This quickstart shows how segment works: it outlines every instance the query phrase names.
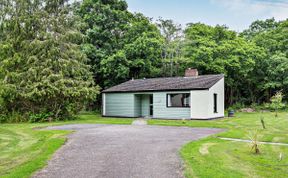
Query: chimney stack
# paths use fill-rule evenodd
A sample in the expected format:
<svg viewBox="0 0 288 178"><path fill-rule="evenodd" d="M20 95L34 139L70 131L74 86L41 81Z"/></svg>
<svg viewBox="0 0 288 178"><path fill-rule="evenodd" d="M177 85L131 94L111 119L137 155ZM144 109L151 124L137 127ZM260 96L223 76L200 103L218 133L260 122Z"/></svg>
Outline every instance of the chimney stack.
<svg viewBox="0 0 288 178"><path fill-rule="evenodd" d="M189 77L198 76L198 70L197 69L193 69L189 68L185 70L185 77Z"/></svg>

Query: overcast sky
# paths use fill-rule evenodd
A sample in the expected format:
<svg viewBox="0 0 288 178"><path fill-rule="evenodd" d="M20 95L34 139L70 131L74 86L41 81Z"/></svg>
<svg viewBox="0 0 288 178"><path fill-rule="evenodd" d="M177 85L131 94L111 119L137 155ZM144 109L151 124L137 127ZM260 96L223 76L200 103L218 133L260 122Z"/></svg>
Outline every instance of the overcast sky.
<svg viewBox="0 0 288 178"><path fill-rule="evenodd" d="M252 22L258 19L265 19L273 17L277 20L283 20L288 18L288 0L126 0L128 4L128 9L133 12L140 12L149 17L153 17L154 20L161 16L165 19L171 19L178 23L184 25L188 23L202 22L210 25L223 24L227 25L230 28L239 32L249 27Z"/></svg>

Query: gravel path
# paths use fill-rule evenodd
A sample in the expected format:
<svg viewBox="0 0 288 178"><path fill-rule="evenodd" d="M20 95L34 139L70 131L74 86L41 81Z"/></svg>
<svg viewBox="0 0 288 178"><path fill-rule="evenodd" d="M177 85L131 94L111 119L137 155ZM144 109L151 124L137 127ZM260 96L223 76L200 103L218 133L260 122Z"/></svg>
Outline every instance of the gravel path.
<svg viewBox="0 0 288 178"><path fill-rule="evenodd" d="M62 130L77 130L73 134L69 135L67 143L56 152L45 168L36 173L33 177L42 178L46 177L53 178L97 178L95 177L104 178L172 178L183 177L181 160L178 152L182 145L190 141L196 140L223 131L220 129L196 128L178 127L138 125L109 125L87 124L77 124L73 125L55 126L47 129Z"/></svg>

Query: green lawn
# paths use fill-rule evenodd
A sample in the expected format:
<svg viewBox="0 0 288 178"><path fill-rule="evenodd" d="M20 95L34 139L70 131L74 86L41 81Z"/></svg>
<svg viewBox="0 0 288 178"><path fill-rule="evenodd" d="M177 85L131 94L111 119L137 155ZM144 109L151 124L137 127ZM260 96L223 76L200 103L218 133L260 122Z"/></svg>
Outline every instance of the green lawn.
<svg viewBox="0 0 288 178"><path fill-rule="evenodd" d="M79 123L90 123L113 124L131 124L132 119L104 118L99 115L91 114L81 114L77 120L62 122L45 123L33 124L0 124L0 177L13 177L17 178L28 177L35 171L43 167L51 156L59 147L65 143L66 138L65 136L71 132L67 131L56 131L36 130L36 128L54 125L72 124Z"/></svg>
<svg viewBox="0 0 288 178"><path fill-rule="evenodd" d="M273 177L282 178L280 177L286 178L288 174L288 147L282 146L262 145L260 146L261 154L257 155L251 152L249 143L226 141L222 140L216 137L224 137L248 139L249 132L259 130L259 140L264 141L268 141L288 143L288 113L281 113L278 118L274 117L273 113L263 113L267 129L263 130L260 120L260 113L238 113L235 118L228 118L216 120L204 121L188 121L184 124L180 121L169 121L152 120L148 122L150 124L182 126L197 127L207 127L226 128L228 131L198 141L189 143L182 148L180 152L182 157L185 161L185 173L187 177L234 177L265 177L269 178ZM279 156L281 152L284 158L279 162Z"/></svg>
<svg viewBox="0 0 288 178"><path fill-rule="evenodd" d="M287 177L288 173L288 147L267 145L261 145L261 155L256 155L251 152L248 143L225 141L218 138L217 136L235 138L242 138L247 139L248 132L258 129L261 141L268 141L288 143L288 113L280 113L279 118L274 118L273 113L263 113L267 129L263 130L261 125L259 113L238 113L235 118L229 118L207 121L186 121L183 125L183 121L167 120L149 120L149 124L153 125L167 125L197 127L209 127L224 128L228 131L197 141L186 144L180 151L182 157L185 161L185 174L189 177L272 177ZM65 142L68 131L54 131L36 130L32 128L44 127L51 125L56 125L81 123L131 124L132 119L109 118L102 118L100 115L87 113L80 115L78 120L62 122L31 124L4 124L0 125L0 177L28 177L35 171L43 167L54 152ZM279 153L283 154L283 159L279 162Z"/></svg>

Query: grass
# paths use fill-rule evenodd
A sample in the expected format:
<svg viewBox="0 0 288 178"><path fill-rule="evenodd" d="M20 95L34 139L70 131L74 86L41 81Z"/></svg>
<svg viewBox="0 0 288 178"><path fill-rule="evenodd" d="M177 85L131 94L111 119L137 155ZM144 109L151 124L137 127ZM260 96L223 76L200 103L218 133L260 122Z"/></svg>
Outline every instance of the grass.
<svg viewBox="0 0 288 178"><path fill-rule="evenodd" d="M280 146L264 145L260 145L261 153L256 155L251 151L248 143L226 141L216 138L208 138L198 141L189 143L182 148L180 152L182 157L185 161L185 173L186 177L234 177L232 178L241 177L265 177L269 178L274 177L283 178L287 177L288 173L288 161L287 157L288 153L288 147ZM280 152L286 154L286 158L279 162L279 156Z"/></svg>
<svg viewBox="0 0 288 178"><path fill-rule="evenodd" d="M53 153L65 142L65 135L69 132L59 131L36 131L32 130L30 126L26 124L20 125L1 125L0 128L0 177L27 177L30 175L36 170L43 167L46 163L46 160L50 158Z"/></svg>
<svg viewBox="0 0 288 178"><path fill-rule="evenodd" d="M18 177L29 177L37 170L45 166L47 162L47 160L51 158L52 154L65 143L67 134L71 133L71 131L58 131L38 130L32 128L37 128L54 125L72 124L81 123L88 123L111 124L131 124L132 119L107 118L103 118L99 115L91 114L87 113L79 116L77 120L48 123L30 124L26 123L20 124L0 124L0 177Z"/></svg>
<svg viewBox="0 0 288 178"><path fill-rule="evenodd" d="M183 125L182 121L176 120L149 120L148 124L155 125L179 126L198 127L204 127L223 128L228 130L222 133L218 134L218 136L232 138L249 139L249 132L253 131L258 130L258 134L262 141L273 142L279 142L288 143L288 113L285 112L279 113L279 117L277 118L274 117L274 113L267 112L265 113L237 113L235 117L231 118L218 119L214 120L203 121L199 120L187 120ZM260 118L263 115L266 128L267 129L263 129Z"/></svg>
<svg viewBox="0 0 288 178"><path fill-rule="evenodd" d="M249 139L249 133L258 130L259 141L278 142L288 143L288 113L280 113L278 118L275 118L273 113L268 112L263 114L257 113L239 113L233 118L228 118L216 120L204 121L186 121L183 125L182 121L172 120L161 121L159 120L150 120L148 124L157 125L170 125L179 126L224 128L228 131L194 142L188 143L181 149L180 153L185 162L185 173L186 177L235 177L265 177L269 178L273 177L282 178L286 178L288 174L288 146L260 145L260 149L261 153L259 155L255 154L251 151L251 146L249 143L226 141L222 140L216 137L225 137L232 138ZM266 128L263 130L260 117L264 117ZM280 162L279 157L282 152L283 158Z"/></svg>
<svg viewBox="0 0 288 178"><path fill-rule="evenodd" d="M260 145L261 154L257 155L252 153L249 143L226 141L219 139L218 136L223 137L249 139L248 135L250 131L258 130L260 141L279 142L288 143L288 113L280 113L278 118L275 118L273 113L262 113L239 113L233 118L229 118L206 121L185 121L184 123L180 120L149 120L148 124L155 125L160 125L198 127L226 128L226 131L201 140L189 143L183 146L180 153L185 162L185 175L189 177L271 177L283 178L288 176L288 147L282 146L264 145ZM132 119L112 118L103 118L98 114L82 113L77 120L48 123L28 124L4 124L0 125L0 177L29 177L37 170L45 166L46 162L59 147L65 143L66 136L71 131L59 131L37 130L33 128L55 125L83 123L117 124L131 124ZM260 119L262 115L265 121L266 129L263 129ZM281 152L283 156L281 162L279 158Z"/></svg>

